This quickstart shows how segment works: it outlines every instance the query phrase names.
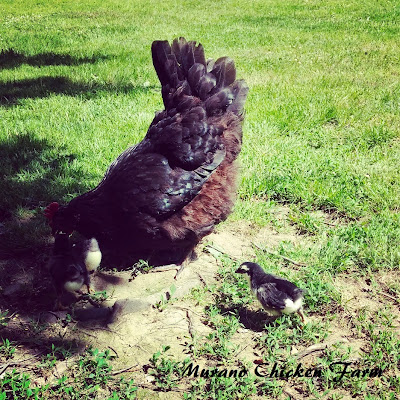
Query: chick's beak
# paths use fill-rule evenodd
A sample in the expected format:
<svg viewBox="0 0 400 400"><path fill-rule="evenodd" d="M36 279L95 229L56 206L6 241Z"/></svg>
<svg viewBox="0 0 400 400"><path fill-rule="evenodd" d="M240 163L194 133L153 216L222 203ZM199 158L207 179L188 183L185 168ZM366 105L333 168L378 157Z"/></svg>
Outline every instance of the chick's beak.
<svg viewBox="0 0 400 400"><path fill-rule="evenodd" d="M242 274L248 272L244 270L240 267L234 272L237 273L241 273Z"/></svg>

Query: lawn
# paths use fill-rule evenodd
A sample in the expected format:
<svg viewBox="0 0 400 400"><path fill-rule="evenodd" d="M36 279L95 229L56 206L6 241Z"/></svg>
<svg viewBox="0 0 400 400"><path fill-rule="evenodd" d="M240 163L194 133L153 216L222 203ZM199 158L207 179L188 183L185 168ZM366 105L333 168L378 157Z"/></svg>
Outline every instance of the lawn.
<svg viewBox="0 0 400 400"><path fill-rule="evenodd" d="M25 398L96 398L118 399L131 398L166 398L243 399L251 398L392 399L400 397L400 281L399 276L400 254L400 5L395 1L279 0L194 2L68 0L3 0L0 7L0 303L0 399ZM187 362L167 343L147 359L153 379L144 385L134 373L115 374L115 357L105 348L83 350L59 334L69 335L72 321L66 321L55 337L47 334L57 328L38 323L34 316L52 305L51 286L44 267L51 247L51 236L41 211L51 201L65 202L96 185L115 156L144 136L156 110L162 109L160 86L151 62L150 47L153 40L179 37L201 41L208 57L230 56L235 60L238 77L246 80L249 86L241 161L242 169L238 200L233 214L218 229L215 239L227 232L247 244L247 253L237 254L227 245L214 254L215 276L205 287L195 288L185 298L161 302L155 313L174 306L194 307L210 330L205 335L188 335L187 358L210 368L246 369L252 372L242 378L211 377L190 379L181 375ZM245 257L252 257L267 270L286 276L307 290L305 311L311 320L302 330L296 317L284 317L256 329L243 323L243 310L260 315L246 282L232 272ZM295 370L299 362L322 371L322 377L287 379L260 378L254 374L254 360ZM328 366L337 361L350 362L352 370L383 369L382 377L347 375L338 382ZM57 380L48 379L57 363L69 360L74 366ZM257 356L237 350L243 341ZM200 253L205 253L210 242L205 242Z"/></svg>

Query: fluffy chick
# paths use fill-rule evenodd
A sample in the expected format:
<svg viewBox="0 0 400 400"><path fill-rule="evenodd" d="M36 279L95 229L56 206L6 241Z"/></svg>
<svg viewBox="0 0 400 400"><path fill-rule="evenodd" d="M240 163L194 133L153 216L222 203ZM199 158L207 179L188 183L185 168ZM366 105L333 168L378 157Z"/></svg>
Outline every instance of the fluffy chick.
<svg viewBox="0 0 400 400"><path fill-rule="evenodd" d="M90 239L81 241L74 245L73 246L77 253L82 255L84 259L84 263L88 272L88 273L92 273L96 271L100 264L102 259L102 254L98 242L94 237Z"/></svg>
<svg viewBox="0 0 400 400"><path fill-rule="evenodd" d="M60 298L64 292L75 293L79 293L83 285L86 285L89 294L90 292L90 286L89 271L95 271L101 262L101 253L96 239L85 240L75 245L71 245L68 235L64 233L58 233L55 237L55 242L53 252L49 264L49 268L57 293L57 299L56 308L62 308L60 302Z"/></svg>
<svg viewBox="0 0 400 400"><path fill-rule="evenodd" d="M244 262L235 272L249 275L251 289L265 310L274 315L289 314L297 312L300 316L304 324L305 322L305 318L302 309L303 295L304 291L289 281L285 279L264 272L260 265L250 262Z"/></svg>

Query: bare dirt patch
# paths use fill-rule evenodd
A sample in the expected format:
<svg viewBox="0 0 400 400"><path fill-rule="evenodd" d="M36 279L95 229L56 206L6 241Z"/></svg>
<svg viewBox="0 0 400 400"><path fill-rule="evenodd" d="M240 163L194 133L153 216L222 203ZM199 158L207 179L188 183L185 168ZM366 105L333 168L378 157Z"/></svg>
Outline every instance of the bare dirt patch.
<svg viewBox="0 0 400 400"><path fill-rule="evenodd" d="M244 221L224 224L216 233L209 236L198 249L198 258L187 266L178 280L174 280L175 271L134 275L131 271L110 272L104 270L91 279L94 290L107 292L107 298L98 309L89 303L81 302L75 306L76 319L69 320L66 312L55 313L44 307L52 302L39 300L41 311L29 313L25 304L19 313L18 306L18 297L34 286L35 274L28 266L23 269L23 275L2 291L1 308L10 308L9 300L13 299L12 318L7 327L0 331L1 336L19 344L15 358L19 360L37 356L48 351L52 343L70 343L77 355L88 346L112 351L116 356L113 369L133 368L127 373L139 385L151 385L152 381L145 367L154 353L165 345L171 346L169 352L177 360L188 358L188 350L193 337L204 337L214 330L208 325L203 306L187 295L194 288L200 288L215 284L218 265L216 258L204 250L205 243L211 243L232 257L242 261L255 258L253 243L275 250L283 240L298 245L304 242L305 238L297 234L294 228L288 226L281 233L271 226L260 229ZM368 346L369 337L357 328L353 320L364 308L373 314L383 307L388 307L400 317L398 305L390 297L379 295L379 289L391 296L390 288L396 276L390 273L377 274L375 287L363 277L356 278L342 275L334 278L334 285L342 295L342 306L338 306L335 312L331 315L328 336L312 347L308 345L293 345L290 353L307 365L316 365L320 355L333 346L341 344L344 348L351 347L351 358L357 361ZM236 357L241 360L253 363L261 356L256 347L257 340L263 333L262 323L258 328L254 322L266 317L259 310L259 304L255 302L241 313L242 326L232 338L232 343L237 346ZM50 382L60 376L74 359L58 363L52 371L45 376L35 377L40 382ZM288 382L283 393L297 399L306 398L301 388L304 384ZM166 394L151 391L151 396L146 392L145 398L182 398L181 393L173 392ZM326 323L326 316L316 312L308 316L311 323ZM29 365L21 362L18 367L29 371ZM242 324L246 318L250 320L249 324ZM40 295L52 296L51 292Z"/></svg>

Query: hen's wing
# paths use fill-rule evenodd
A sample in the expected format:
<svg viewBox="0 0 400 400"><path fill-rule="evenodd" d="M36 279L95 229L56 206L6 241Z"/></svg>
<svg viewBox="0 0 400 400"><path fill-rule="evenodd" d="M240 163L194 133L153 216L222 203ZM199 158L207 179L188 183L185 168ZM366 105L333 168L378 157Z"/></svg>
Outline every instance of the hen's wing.
<svg viewBox="0 0 400 400"><path fill-rule="evenodd" d="M202 186L212 172L223 158L224 154L222 150L216 151L212 160L209 164L199 167L191 171L178 167L171 167L168 158L160 154L151 152L147 153L139 153L135 147L123 153L111 166L103 182L103 190L107 191L115 203L119 205L120 210L129 213L145 213L160 220L165 218L183 207L200 191Z"/></svg>
<svg viewBox="0 0 400 400"><path fill-rule="evenodd" d="M214 170L220 163L223 159L225 154L224 147L221 140L221 135L223 131L222 127L215 123L208 120L206 110L196 97L184 95L187 108L179 112L176 108L168 112L164 111L157 117L158 121L154 121L149 130L145 139L151 146L152 151L165 156L172 167L179 167L189 171L203 166L210 170Z"/></svg>
<svg viewBox="0 0 400 400"><path fill-rule="evenodd" d="M263 281L260 287L257 292L257 296L262 303L263 301L271 307L277 309L283 309L286 307L285 300L288 299L295 301L303 295L304 290L299 288L291 282L273 275L267 275Z"/></svg>

